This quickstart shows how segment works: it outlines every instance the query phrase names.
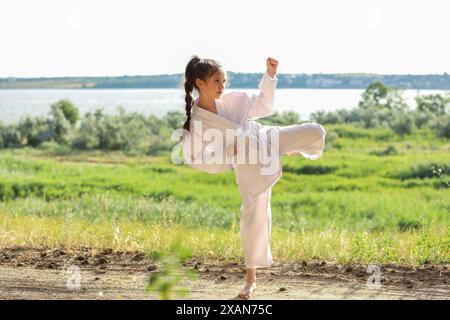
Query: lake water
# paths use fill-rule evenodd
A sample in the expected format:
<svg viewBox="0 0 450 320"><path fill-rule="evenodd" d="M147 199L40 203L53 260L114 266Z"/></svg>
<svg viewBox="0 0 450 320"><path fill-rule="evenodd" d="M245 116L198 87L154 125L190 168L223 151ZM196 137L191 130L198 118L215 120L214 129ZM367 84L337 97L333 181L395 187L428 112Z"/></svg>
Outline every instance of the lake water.
<svg viewBox="0 0 450 320"><path fill-rule="evenodd" d="M24 115L37 116L47 116L51 104L63 98L71 100L79 109L81 114L101 108L107 113L116 113L118 106L122 106L126 111L142 113L146 115L153 114L161 117L168 111L178 110L184 112L184 92L179 89L82 89L75 90L42 89L17 89L13 90L0 90L0 121L5 124L17 122ZM276 106L278 111L286 111L291 110L299 113L303 120L308 120L310 113L321 110L330 111L342 108L349 109L356 107L364 90L360 89L276 89ZM412 108L416 107L414 97L420 94L444 93L439 90L406 90L401 94ZM260 91L256 89L228 89L228 91L244 91L250 94L256 94Z"/></svg>

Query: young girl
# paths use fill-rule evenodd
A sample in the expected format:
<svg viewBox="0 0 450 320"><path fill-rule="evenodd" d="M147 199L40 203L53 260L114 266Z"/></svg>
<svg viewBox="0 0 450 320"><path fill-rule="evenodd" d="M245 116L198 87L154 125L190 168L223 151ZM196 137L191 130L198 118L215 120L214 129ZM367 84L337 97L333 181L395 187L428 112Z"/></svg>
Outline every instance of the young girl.
<svg viewBox="0 0 450 320"><path fill-rule="evenodd" d="M284 155L300 155L311 160L320 159L324 147L326 131L319 123L294 124L289 126L266 126L252 120L269 116L275 113L274 102L278 61L268 57L266 63L267 68L259 84L260 93L256 95L249 95L243 92L234 92L224 93L226 75L219 62L212 59L201 59L194 54L186 66L184 83L187 120L184 125L183 146L183 155L186 162L193 168L210 173L219 173L234 169L242 201L240 212L240 233L243 246L246 270L245 286L238 296L248 300L256 287L256 268L267 268L273 263L270 247L271 225L271 211L270 202L272 186L281 178L280 158ZM273 170L263 172L262 154L271 152L272 162L279 163ZM257 148L256 162L249 163L250 151ZM230 144L226 131L232 129L236 133ZM212 132L219 133L214 141L204 137ZM236 163L236 158L244 154L245 162ZM194 89L199 96L194 100L193 93Z"/></svg>

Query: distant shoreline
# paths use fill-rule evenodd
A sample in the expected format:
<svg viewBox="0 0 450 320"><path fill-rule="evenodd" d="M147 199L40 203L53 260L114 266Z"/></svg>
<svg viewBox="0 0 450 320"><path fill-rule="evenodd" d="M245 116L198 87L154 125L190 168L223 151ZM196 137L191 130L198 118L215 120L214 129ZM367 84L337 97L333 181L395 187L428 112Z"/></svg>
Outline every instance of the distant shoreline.
<svg viewBox="0 0 450 320"><path fill-rule="evenodd" d="M450 90L450 74L445 73L441 74L413 75L390 75L368 74L277 74L278 80L277 88L282 89L365 89L372 82L379 81L391 87L401 89L424 90ZM0 78L0 89L120 89L182 89L183 74L176 74L156 75L100 77L60 77L18 78L14 77ZM240 73L228 72L230 89L256 89L263 73Z"/></svg>
<svg viewBox="0 0 450 320"><path fill-rule="evenodd" d="M184 90L180 88L168 87L126 87L122 88L116 87L111 88L107 87L99 88L87 88L53 87L16 87L12 88L6 87L0 87L0 92L3 91L13 90L17 91L24 90L70 90L78 91L85 90L124 90L147 90L151 89L168 90ZM278 85L277 89L290 90L300 90L298 89L313 90L365 90L365 88L353 87L341 87L343 88L335 87L321 87L279 87ZM410 90L421 91L423 90L450 91L450 88L416 88L396 88L399 90ZM256 90L256 87L232 87L225 89L229 91L236 90Z"/></svg>

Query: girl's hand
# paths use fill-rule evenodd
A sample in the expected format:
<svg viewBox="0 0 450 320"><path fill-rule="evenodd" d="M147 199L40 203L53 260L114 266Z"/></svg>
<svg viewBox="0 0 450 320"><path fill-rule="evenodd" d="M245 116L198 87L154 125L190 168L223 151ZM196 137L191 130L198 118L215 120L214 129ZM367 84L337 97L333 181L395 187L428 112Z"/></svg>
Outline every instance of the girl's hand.
<svg viewBox="0 0 450 320"><path fill-rule="evenodd" d="M236 137L233 145L234 146L229 146L227 149L227 155L230 157L234 157L237 153L237 142Z"/></svg>
<svg viewBox="0 0 450 320"><path fill-rule="evenodd" d="M268 57L267 60L267 71L270 77L273 78L274 78L275 74L277 73L278 61L275 59Z"/></svg>

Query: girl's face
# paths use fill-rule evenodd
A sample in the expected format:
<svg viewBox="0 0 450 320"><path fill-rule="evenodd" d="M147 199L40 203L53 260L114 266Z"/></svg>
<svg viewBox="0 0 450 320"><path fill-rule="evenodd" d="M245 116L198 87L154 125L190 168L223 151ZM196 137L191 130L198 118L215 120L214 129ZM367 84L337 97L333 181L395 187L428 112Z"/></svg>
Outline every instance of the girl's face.
<svg viewBox="0 0 450 320"><path fill-rule="evenodd" d="M200 95L208 97L212 99L219 99L222 94L224 90L226 81L225 73L221 70L214 74L205 81L198 79L196 80L196 84L200 91Z"/></svg>

